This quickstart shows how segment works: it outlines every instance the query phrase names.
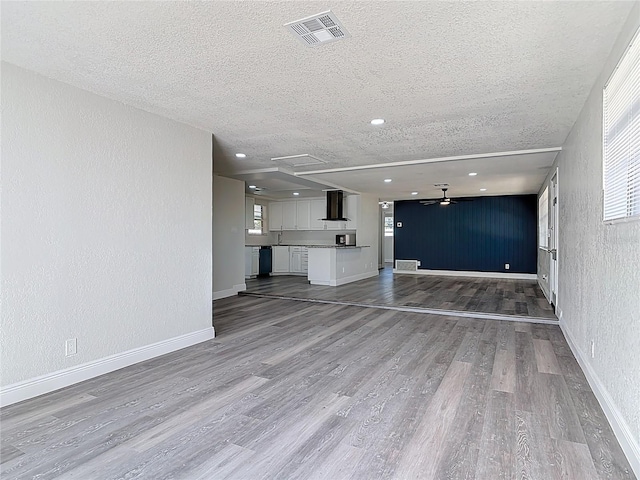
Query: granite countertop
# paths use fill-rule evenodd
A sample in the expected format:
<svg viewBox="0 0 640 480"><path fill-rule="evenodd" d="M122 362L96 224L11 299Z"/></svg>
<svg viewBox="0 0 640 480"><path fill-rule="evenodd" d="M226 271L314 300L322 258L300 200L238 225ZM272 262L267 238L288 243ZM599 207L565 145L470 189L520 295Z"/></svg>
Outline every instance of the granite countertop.
<svg viewBox="0 0 640 480"><path fill-rule="evenodd" d="M314 244L315 245L307 244L282 244L278 245L244 245L247 247L258 247L262 246L273 247L280 246L285 247L290 246L295 247L318 248L337 248L341 249L352 248L364 248L371 247L368 245L358 245L354 246L352 245L348 246L342 245L332 245L328 244L324 245Z"/></svg>

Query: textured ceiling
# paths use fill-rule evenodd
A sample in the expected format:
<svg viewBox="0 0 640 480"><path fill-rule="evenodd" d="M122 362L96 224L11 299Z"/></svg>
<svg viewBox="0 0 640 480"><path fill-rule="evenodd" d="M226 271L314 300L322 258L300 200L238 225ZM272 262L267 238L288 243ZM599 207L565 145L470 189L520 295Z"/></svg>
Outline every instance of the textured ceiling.
<svg viewBox="0 0 640 480"><path fill-rule="evenodd" d="M327 161L326 168L381 163L442 156L562 146L632 6L632 2L382 2L2 2L2 60L94 92L213 132L216 137L215 172L224 173L275 166L272 157L309 153ZM353 37L315 48L304 47L282 24L331 8ZM387 120L382 127L372 127L368 121L379 116ZM243 151L248 157L239 161L232 154Z"/></svg>

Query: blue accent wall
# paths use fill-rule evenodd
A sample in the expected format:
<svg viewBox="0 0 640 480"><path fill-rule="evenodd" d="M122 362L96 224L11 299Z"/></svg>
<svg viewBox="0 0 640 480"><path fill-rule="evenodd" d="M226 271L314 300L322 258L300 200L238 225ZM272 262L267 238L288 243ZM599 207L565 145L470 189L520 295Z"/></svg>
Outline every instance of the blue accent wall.
<svg viewBox="0 0 640 480"><path fill-rule="evenodd" d="M421 261L420 269L521 273L536 274L537 262L537 195L518 195L516 196L476 197L471 200L445 206L438 204L426 206L415 200L394 202L394 259L413 259ZM504 270L505 262L510 264L510 270ZM397 227L397 222L402 222L402 228Z"/></svg>

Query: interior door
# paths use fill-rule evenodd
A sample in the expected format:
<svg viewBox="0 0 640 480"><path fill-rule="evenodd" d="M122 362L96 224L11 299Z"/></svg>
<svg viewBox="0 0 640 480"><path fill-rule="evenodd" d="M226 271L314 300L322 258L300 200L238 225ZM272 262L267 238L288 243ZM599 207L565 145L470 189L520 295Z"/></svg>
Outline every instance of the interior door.
<svg viewBox="0 0 640 480"><path fill-rule="evenodd" d="M549 241L550 263L550 274L549 278L550 282L551 300L555 310L557 307L558 275L558 214L559 210L558 199L558 173L557 169L551 180L550 190L551 196L551 205L549 219L549 226L550 234Z"/></svg>

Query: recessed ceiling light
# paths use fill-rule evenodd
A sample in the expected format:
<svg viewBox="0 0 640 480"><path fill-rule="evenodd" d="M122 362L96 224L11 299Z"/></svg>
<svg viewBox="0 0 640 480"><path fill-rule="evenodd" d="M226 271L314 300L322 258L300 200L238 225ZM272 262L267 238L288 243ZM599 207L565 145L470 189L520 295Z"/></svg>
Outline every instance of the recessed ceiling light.
<svg viewBox="0 0 640 480"><path fill-rule="evenodd" d="M385 184L386 183L388 183L392 182L392 179L384 179Z"/></svg>
<svg viewBox="0 0 640 480"><path fill-rule="evenodd" d="M238 158L246 158L246 154L242 153L237 153L234 155Z"/></svg>
<svg viewBox="0 0 640 480"><path fill-rule="evenodd" d="M411 195L418 195L418 192L411 192Z"/></svg>
<svg viewBox="0 0 640 480"><path fill-rule="evenodd" d="M480 191L484 191L483 192L487 190L486 188L481 188Z"/></svg>
<svg viewBox="0 0 640 480"><path fill-rule="evenodd" d="M369 122L373 125L381 125L385 123L385 120L381 118L377 118L370 121L372 122Z"/></svg>
<svg viewBox="0 0 640 480"><path fill-rule="evenodd" d="M247 188L252 189L256 189L256 186L254 185L249 185L249 187Z"/></svg>
<svg viewBox="0 0 640 480"><path fill-rule="evenodd" d="M474 172L470 173L467 175L471 176L475 176L478 174Z"/></svg>
<svg viewBox="0 0 640 480"><path fill-rule="evenodd" d="M298 196L299 194L299 192L293 192L294 197L295 196Z"/></svg>

